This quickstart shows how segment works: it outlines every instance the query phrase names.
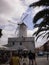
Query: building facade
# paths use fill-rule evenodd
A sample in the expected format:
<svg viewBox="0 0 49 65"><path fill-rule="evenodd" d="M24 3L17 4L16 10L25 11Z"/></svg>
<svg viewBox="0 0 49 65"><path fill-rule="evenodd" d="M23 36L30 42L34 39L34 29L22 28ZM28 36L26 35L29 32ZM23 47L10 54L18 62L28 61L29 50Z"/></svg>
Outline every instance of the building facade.
<svg viewBox="0 0 49 65"><path fill-rule="evenodd" d="M15 38L16 37L10 38L8 38L8 42L7 47L9 47L10 51L11 50L24 49L31 50L33 53L35 49L35 44L34 37L27 37L27 26L23 23L19 24L18 23L19 29L19 36ZM21 43L21 44L20 45L20 43Z"/></svg>

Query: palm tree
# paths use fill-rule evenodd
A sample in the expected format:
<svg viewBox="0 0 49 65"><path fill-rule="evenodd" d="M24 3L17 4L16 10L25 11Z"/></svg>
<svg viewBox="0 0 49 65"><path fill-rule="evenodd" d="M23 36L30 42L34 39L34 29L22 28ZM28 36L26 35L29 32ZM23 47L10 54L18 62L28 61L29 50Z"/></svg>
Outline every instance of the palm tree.
<svg viewBox="0 0 49 65"><path fill-rule="evenodd" d="M49 0L40 0L36 2L31 4L29 7L33 7L34 5L34 7L39 6L49 6Z"/></svg>
<svg viewBox="0 0 49 65"><path fill-rule="evenodd" d="M49 4L49 0L40 0L37 2L33 3L28 7L33 7L40 6L38 7L42 6L46 6L44 7L46 8L40 11L35 15L33 19L34 27L38 27L38 30L33 34L36 34L38 40L39 36L43 35L41 34L46 34L42 37L45 37L45 35L48 35L47 38L49 37L49 7L48 9ZM40 19L43 18L43 19L40 24L39 22L37 25L38 20ZM38 33L43 32L43 31L45 32L40 34Z"/></svg>

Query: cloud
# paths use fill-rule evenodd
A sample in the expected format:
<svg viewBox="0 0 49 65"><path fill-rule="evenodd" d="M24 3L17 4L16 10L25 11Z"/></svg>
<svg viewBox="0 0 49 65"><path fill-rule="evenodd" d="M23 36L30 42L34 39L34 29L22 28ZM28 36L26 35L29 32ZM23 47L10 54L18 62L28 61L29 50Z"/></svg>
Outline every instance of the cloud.
<svg viewBox="0 0 49 65"><path fill-rule="evenodd" d="M4 25L8 24L6 17L3 16L5 15L0 15L0 25Z"/></svg>
<svg viewBox="0 0 49 65"><path fill-rule="evenodd" d="M12 9L8 2L5 1L7 0L0 0L0 14L6 14L7 15L11 13Z"/></svg>
<svg viewBox="0 0 49 65"><path fill-rule="evenodd" d="M33 0L0 0L0 18L1 18L0 22L1 20L0 24L5 24L9 22L7 21L11 19L9 18L13 19L11 18L20 19L22 15L26 10L28 7L28 6L23 5L22 1L25 3L29 2L27 3L30 4L28 3L33 2ZM20 20L19 19L19 21L20 21ZM15 21L14 20L14 22L15 22Z"/></svg>
<svg viewBox="0 0 49 65"><path fill-rule="evenodd" d="M30 3L35 2L33 0L0 0L0 17L2 17L3 16L7 21L8 19L13 17L13 18L16 18L17 19L19 18L20 19L22 15L26 10L28 6L26 6L22 4L26 3L26 4L30 4ZM3 20L1 20L4 23L4 21ZM35 0L36 2L37 0ZM1 15L3 15L1 16ZM24 3L23 2L24 2Z"/></svg>
<svg viewBox="0 0 49 65"><path fill-rule="evenodd" d="M13 17L17 19L21 17L23 13L24 11L25 13L26 8L23 6L22 5L20 1L21 0L0 0L0 24L3 24L7 23L8 19Z"/></svg>
<svg viewBox="0 0 49 65"><path fill-rule="evenodd" d="M28 5L29 5L34 2L38 1L40 0L25 0L27 6Z"/></svg>

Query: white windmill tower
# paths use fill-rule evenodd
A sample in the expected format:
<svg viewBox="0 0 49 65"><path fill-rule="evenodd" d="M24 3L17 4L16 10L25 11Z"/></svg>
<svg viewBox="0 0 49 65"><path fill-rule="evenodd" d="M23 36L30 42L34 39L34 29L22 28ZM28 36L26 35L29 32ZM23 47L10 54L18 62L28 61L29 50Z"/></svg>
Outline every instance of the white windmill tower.
<svg viewBox="0 0 49 65"><path fill-rule="evenodd" d="M23 22L28 15L23 16L25 17L21 17L20 23L18 23L19 31L19 37L27 37L27 25Z"/></svg>
<svg viewBox="0 0 49 65"><path fill-rule="evenodd" d="M21 36L26 37L27 35L27 27L23 21L22 23L17 25L19 25L19 37L23 37Z"/></svg>

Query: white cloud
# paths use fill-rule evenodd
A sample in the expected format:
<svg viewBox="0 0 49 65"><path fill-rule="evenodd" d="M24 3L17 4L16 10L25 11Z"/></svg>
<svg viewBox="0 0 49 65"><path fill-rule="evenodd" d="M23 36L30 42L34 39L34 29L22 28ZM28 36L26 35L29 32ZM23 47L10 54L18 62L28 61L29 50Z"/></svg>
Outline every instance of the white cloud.
<svg viewBox="0 0 49 65"><path fill-rule="evenodd" d="M0 25L4 25L8 24L8 22L6 18L6 17L3 16L5 15L0 15Z"/></svg>
<svg viewBox="0 0 49 65"><path fill-rule="evenodd" d="M15 17L16 19L21 17L22 15L26 10L28 6L23 5L22 1L24 1L24 3L29 3L27 4L34 2L33 0L0 0L0 17L2 17L2 16L7 20L12 17ZM3 21L2 21L3 23L5 22Z"/></svg>
<svg viewBox="0 0 49 65"><path fill-rule="evenodd" d="M28 5L29 5L34 2L38 1L40 0L25 0L27 6Z"/></svg>
<svg viewBox="0 0 49 65"><path fill-rule="evenodd" d="M10 17L14 17L19 18L23 15L22 14L25 10L25 9L21 4L19 0L0 0L0 17L7 19L6 20L10 18ZM3 22L4 24L4 21L0 21Z"/></svg>
<svg viewBox="0 0 49 65"><path fill-rule="evenodd" d="M0 0L0 17L2 17L2 19L3 24L8 22L4 22L5 20L4 21L3 20L3 19L7 19L6 20L7 21L8 21L8 19L13 17L17 19L19 18L19 20L22 15L26 10L28 6L22 5L24 4L20 2L24 1L24 3L28 3L26 2L30 3L28 2L33 2L33 0L21 0L23 1L19 0ZM2 24L2 23L1 22L1 24Z"/></svg>
<svg viewBox="0 0 49 65"><path fill-rule="evenodd" d="M0 0L0 14L4 14L8 15L11 14L12 10L13 10L11 6L10 6L8 2L5 1L7 0Z"/></svg>

